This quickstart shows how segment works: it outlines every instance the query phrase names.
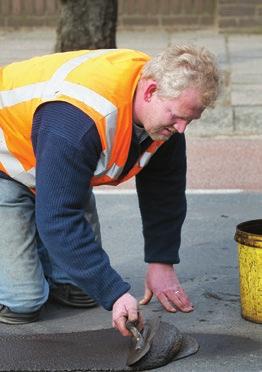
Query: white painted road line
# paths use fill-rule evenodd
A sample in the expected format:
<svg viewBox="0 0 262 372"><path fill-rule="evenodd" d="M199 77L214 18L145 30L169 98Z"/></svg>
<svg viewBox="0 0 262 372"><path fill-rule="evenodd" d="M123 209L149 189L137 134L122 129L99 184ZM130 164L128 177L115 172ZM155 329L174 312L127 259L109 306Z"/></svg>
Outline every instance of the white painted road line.
<svg viewBox="0 0 262 372"><path fill-rule="evenodd" d="M245 192L245 190L239 189L190 189L186 191L186 194L236 194L240 193ZM100 195L135 195L136 193L136 189L95 189L93 194Z"/></svg>

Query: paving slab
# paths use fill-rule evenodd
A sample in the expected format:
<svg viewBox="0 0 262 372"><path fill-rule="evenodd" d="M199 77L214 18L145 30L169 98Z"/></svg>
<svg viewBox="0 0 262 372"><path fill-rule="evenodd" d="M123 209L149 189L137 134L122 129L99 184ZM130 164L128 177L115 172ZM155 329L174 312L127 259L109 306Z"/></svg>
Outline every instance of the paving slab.
<svg viewBox="0 0 262 372"><path fill-rule="evenodd" d="M201 119L191 123L189 127L187 128L186 132L188 137L210 137L223 135L226 136L230 136L234 134L234 120L232 107L227 107L217 106L212 109L208 109L202 114Z"/></svg>
<svg viewBox="0 0 262 372"><path fill-rule="evenodd" d="M232 86L231 101L233 106L249 106L249 107L261 105L262 103L262 85L258 83L256 85L255 83L251 84L243 84L237 83L239 84L232 84ZM261 60L261 66L262 64L262 58ZM262 74L262 70L261 68L261 72Z"/></svg>
<svg viewBox="0 0 262 372"><path fill-rule="evenodd" d="M251 55L246 56L246 58L241 58L243 57L233 60L231 58L230 66L231 64L231 71L234 73L249 74L251 71L254 75L254 73L259 74L262 72L262 58L260 57L255 58Z"/></svg>
<svg viewBox="0 0 262 372"><path fill-rule="evenodd" d="M155 55L159 53L170 45L170 33L165 31L159 30L161 31L154 32L154 30L148 31L131 31L133 32L122 30L121 32L117 32L117 36L116 39L118 48L127 48L140 50L151 55Z"/></svg>
<svg viewBox="0 0 262 372"><path fill-rule="evenodd" d="M52 28L40 28L9 30L2 28L0 31L0 44L1 50L0 61L0 65L4 65L12 62L30 58L34 56L48 54L54 52L55 38L55 30Z"/></svg>
<svg viewBox="0 0 262 372"><path fill-rule="evenodd" d="M260 75L262 71L262 60L261 39L262 39L261 35L230 35L227 39L227 43L228 53L232 76L232 81L236 83L238 76L241 80L241 74L249 75L249 74L253 75L255 74Z"/></svg>
<svg viewBox="0 0 262 372"><path fill-rule="evenodd" d="M235 84L258 84L262 84L262 75L261 73L257 73L252 71L244 72L241 73L233 70L231 73L231 82Z"/></svg>
<svg viewBox="0 0 262 372"><path fill-rule="evenodd" d="M171 33L170 40L171 45L178 43L187 43L208 48L211 52L215 54L222 68L226 68L228 63L228 59L226 43L225 36L222 34L218 34L207 30L203 31L199 30L200 31L191 31L179 32Z"/></svg>
<svg viewBox="0 0 262 372"><path fill-rule="evenodd" d="M235 132L244 135L248 137L252 135L262 135L262 107L260 103L259 105L255 106L244 106L246 105L238 106L234 107L234 118ZM261 151L262 147L259 148L257 154L260 160L262 159Z"/></svg>
<svg viewBox="0 0 262 372"><path fill-rule="evenodd" d="M250 54L254 57L262 57L261 42L261 35L259 34L231 34L227 36L226 36L228 43L229 49L232 56L240 56L245 57Z"/></svg>

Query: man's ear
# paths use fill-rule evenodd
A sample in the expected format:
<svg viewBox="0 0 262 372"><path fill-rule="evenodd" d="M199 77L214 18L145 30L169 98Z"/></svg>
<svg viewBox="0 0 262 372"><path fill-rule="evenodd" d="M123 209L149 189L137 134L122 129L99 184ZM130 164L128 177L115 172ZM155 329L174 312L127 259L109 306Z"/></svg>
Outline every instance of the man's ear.
<svg viewBox="0 0 262 372"><path fill-rule="evenodd" d="M157 89L157 85L155 81L151 80L149 81L148 82L148 83L144 92L144 99L146 102L150 102L151 99L153 94L155 93Z"/></svg>

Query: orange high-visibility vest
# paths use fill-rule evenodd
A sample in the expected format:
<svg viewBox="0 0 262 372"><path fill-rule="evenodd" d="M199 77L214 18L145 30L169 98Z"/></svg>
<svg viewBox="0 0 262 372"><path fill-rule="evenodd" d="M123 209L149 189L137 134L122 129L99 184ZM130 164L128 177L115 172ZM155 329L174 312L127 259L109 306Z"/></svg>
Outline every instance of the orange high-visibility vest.
<svg viewBox="0 0 262 372"><path fill-rule="evenodd" d="M35 157L32 146L31 137L32 124L35 111L42 103L53 101L66 101L81 109L94 120L98 130L102 146L102 152L92 179L92 185L110 184L115 185L128 179L139 172L147 163L153 154L163 142L155 140L141 156L135 165L125 177L121 179L121 173L127 160L132 134L132 103L134 94L143 65L149 60L149 56L141 52L123 49L110 50L81 51L53 54L11 64L0 69L0 170L4 172L16 180L31 188L35 188Z"/></svg>

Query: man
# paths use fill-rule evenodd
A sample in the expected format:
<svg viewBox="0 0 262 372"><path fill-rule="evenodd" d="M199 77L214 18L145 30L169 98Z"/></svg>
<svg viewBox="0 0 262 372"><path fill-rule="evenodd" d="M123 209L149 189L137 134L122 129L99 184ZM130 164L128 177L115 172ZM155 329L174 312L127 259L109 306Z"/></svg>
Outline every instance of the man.
<svg viewBox="0 0 262 372"><path fill-rule="evenodd" d="M185 186L186 160L184 131L191 121L199 118L206 107L213 105L218 95L219 75L213 56L207 50L184 46L168 49L153 59L143 53L131 50L105 50L69 52L40 57L6 66L1 70L0 107L1 124L0 171L0 226L1 232L0 255L0 321L9 324L20 324L37 320L41 308L49 296L63 304L79 307L89 307L98 304L111 311L113 325L125 336L130 335L125 326L126 319L137 321L140 327L144 321L139 314L137 300L129 293L130 287L111 266L108 257L101 244L99 225L92 187L105 184L116 185L135 175L145 241L145 261L149 264L145 282L145 294L140 303L147 304L154 293L167 311L192 311L193 306L179 283L174 267L179 261L180 234L186 211Z"/></svg>

